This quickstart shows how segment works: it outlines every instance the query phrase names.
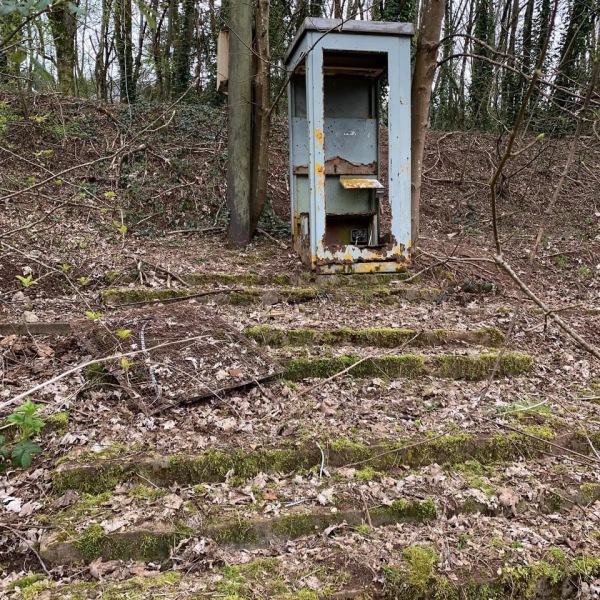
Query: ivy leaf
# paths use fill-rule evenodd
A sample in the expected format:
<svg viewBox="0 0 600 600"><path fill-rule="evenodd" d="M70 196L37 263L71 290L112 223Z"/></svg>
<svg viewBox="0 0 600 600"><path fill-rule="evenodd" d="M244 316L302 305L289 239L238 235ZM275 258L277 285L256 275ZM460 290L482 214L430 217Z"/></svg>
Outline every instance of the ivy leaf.
<svg viewBox="0 0 600 600"><path fill-rule="evenodd" d="M42 452L42 448L38 445L34 444L28 439L26 439L14 446L11 456L12 464L17 467L28 468L32 462L33 456Z"/></svg>

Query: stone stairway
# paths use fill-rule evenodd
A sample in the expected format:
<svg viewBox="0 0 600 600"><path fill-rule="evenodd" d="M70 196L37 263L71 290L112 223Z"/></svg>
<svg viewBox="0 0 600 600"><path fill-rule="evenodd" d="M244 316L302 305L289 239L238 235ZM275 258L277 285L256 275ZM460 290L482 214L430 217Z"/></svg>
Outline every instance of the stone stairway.
<svg viewBox="0 0 600 600"><path fill-rule="evenodd" d="M469 327L437 302L440 293L392 278L344 279L295 281L281 277L236 279L189 276L190 289L152 291L115 287L102 295L107 306L196 294L226 286L240 290L193 297L220 305L222 316L284 367L280 378L152 417L115 412L110 431L98 442L67 451L51 468L52 491L35 517L43 533L38 553L49 566L113 574L91 582L53 583L41 575L13 587L14 598L197 598L311 600L321 598L380 598L454 600L600 598L600 499L598 406L588 402L575 413L553 400L519 404L520 397L549 391L542 386L545 356L501 348L505 338L491 309ZM365 312L364 321L348 323L348 316ZM416 307L427 306L426 320ZM491 385L498 396L487 395Z"/></svg>

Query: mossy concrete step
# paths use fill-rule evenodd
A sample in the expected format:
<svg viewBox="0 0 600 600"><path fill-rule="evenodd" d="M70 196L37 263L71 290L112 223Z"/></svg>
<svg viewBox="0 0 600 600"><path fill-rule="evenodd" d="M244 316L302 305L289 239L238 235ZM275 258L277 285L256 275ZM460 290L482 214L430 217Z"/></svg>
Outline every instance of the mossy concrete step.
<svg viewBox="0 0 600 600"><path fill-rule="evenodd" d="M327 508L297 509L282 510L280 514L271 517L255 516L249 517L246 510L230 511L224 514L214 511L213 515L198 517L197 509L191 504L176 511L171 520L153 518L137 526L123 526L107 533L98 522L90 524L82 531L75 529L78 524L85 523L86 514L78 514L79 523L59 522L57 531L46 536L41 540L40 553L43 558L54 565L65 565L83 562L90 562L100 557L104 560L127 560L160 561L168 558L172 547L182 539L190 537L210 538L223 547L246 548L268 548L274 543L294 540L306 535L320 534L326 529L343 524L352 527L363 525L366 517L365 511L361 509L333 510ZM434 520L437 516L437 510L434 502L430 499L409 501L399 500L388 506L375 507L368 511L371 525L377 527L402 522ZM86 498L85 503L93 502L93 498Z"/></svg>
<svg viewBox="0 0 600 600"><path fill-rule="evenodd" d="M455 344L469 344L494 347L498 347L504 342L505 336L497 327L486 327L470 331L439 329L428 331L421 331L413 329L383 328L352 329L343 327L325 330L320 330L309 328L280 328L267 325L262 325L247 328L243 331L244 335L261 345L266 345L276 348L288 346L300 347L310 345L351 345L369 347L394 348L406 345L421 347L450 345Z"/></svg>
<svg viewBox="0 0 600 600"><path fill-rule="evenodd" d="M530 371L534 362L530 355L513 352L505 352L501 354L491 352L470 355L446 354L427 356L411 354L387 355L365 359L359 356L340 356L329 358L294 358L285 365L282 377L287 380L294 381L311 378L323 378L330 377L352 367L348 372L349 376L358 377L417 378L427 376L451 379L463 379L471 381L486 380L492 373L497 377L512 377L521 375Z"/></svg>
<svg viewBox="0 0 600 600"><path fill-rule="evenodd" d="M106 305L115 307L135 303L145 303L162 302L176 299L193 298L200 302L215 302L223 304L239 305L264 304L271 305L279 303L298 304L320 299L328 299L341 302L347 301L347 293L343 290L314 287L291 287L287 286L271 287L243 287L231 286L230 291L226 287L221 290L190 288L175 289L171 288L152 289L143 287L123 288L108 288L101 291L101 300ZM410 286L360 288L360 291L352 292L353 301L393 303L400 299L410 301L433 301L439 298L440 290L436 288L417 288Z"/></svg>
<svg viewBox="0 0 600 600"><path fill-rule="evenodd" d="M56 582L40 573L27 575L11 583L9 589L18 592L18 597L27 600L39 598L67 598L80 600L129 598L134 599L159 598L166 600L220 598L231 600L266 598L273 600L318 600L328 598L335 600L507 600L511 599L544 600L564 600L568 598L593 598L583 593L600 573L600 560L589 543L576 551L555 546L544 548L532 546L525 555L486 528L475 550L469 533L450 533L444 537L446 549L421 538L407 544L388 544L394 549L381 552L379 538L364 531L347 532L348 543L337 547L323 543L312 548L312 555L302 547L300 556L286 554L235 561L235 555L222 566L216 564L209 569L168 570L120 580L110 577L92 581L76 579L80 574ZM480 557L497 556L497 560L474 560L474 554ZM358 546L363 551L363 560L359 559L355 551ZM454 559L449 572L447 557L450 553ZM370 557L379 557L379 564L374 564ZM318 552L318 562L309 558Z"/></svg>
<svg viewBox="0 0 600 600"><path fill-rule="evenodd" d="M181 279L191 286L204 285L222 285L233 286L242 284L250 285L285 286L294 285L298 286L315 285L319 287L336 288L343 286L366 287L380 286L399 283L409 279L413 282L418 282L418 278L412 279L412 274L407 272L387 274L355 274L333 275L322 275L304 271L305 272L286 274L282 273L274 274L244 273L193 273L181 275Z"/></svg>
<svg viewBox="0 0 600 600"><path fill-rule="evenodd" d="M197 455L158 455L151 453L138 453L134 455L96 457L92 455L73 457L67 456L60 460L52 473L53 488L58 494L70 489L95 494L112 490L120 483L139 480L161 487L167 487L174 484L200 484L210 482L223 482L232 473L245 480L262 473L288 473L319 467L323 458L320 448L324 450L325 464L330 467L340 467L361 464L382 472L394 472L399 466L420 467L433 464L460 464L473 459L486 466L497 462L549 455L568 457L574 453L591 455L590 438L585 432L555 432L548 426L522 427L519 433L500 433L495 435L451 434L430 438L419 437L399 439L375 440L368 444L343 438L327 440L307 440L301 443L291 443L272 448L207 450ZM596 447L600 445L600 434L592 434L591 441Z"/></svg>
<svg viewBox="0 0 600 600"><path fill-rule="evenodd" d="M585 486L585 491L567 497L564 490L548 490L532 505L525 501L489 504L470 497L455 498L452 502L444 502L444 497L420 499L407 495L388 504L368 505L361 491L341 486L339 481L322 483L323 489L331 485L329 492L336 505L328 508L312 505L287 508L282 505L277 513L266 516L255 514L261 504L261 492L257 490L258 497L250 506L214 505L201 485L197 496L208 496L208 504L201 504L203 498L191 496L194 501L180 499L181 506L170 510L166 520L159 489L142 486L142 492L136 487L130 489L134 497L130 501L117 503L128 514L140 515L133 527L127 519L119 521L119 512L104 506L109 499L106 495L88 496L62 513L38 517L55 530L42 539L40 552L45 559L56 565L88 562L98 559L156 561L167 559L173 546L186 537L210 538L222 547L245 548L266 548L305 536L319 534L339 526L376 528L398 523L433 521L443 515L447 520L458 515L480 513L488 517L515 516L523 517L532 512L549 514L570 513L573 505L584 507L600 498L600 485ZM348 490L354 496L349 499Z"/></svg>
<svg viewBox="0 0 600 600"><path fill-rule="evenodd" d="M316 299L321 292L316 288L282 287L275 289L255 288L232 288L232 292L225 289L221 291L214 290L182 289L167 288L163 289L154 289L139 287L132 288L109 288L101 291L101 301L108 306L118 306L136 303L149 303L167 301L177 299L193 298L199 302L215 301L222 304L245 305L260 303L274 304L279 302L293 304L302 303Z"/></svg>

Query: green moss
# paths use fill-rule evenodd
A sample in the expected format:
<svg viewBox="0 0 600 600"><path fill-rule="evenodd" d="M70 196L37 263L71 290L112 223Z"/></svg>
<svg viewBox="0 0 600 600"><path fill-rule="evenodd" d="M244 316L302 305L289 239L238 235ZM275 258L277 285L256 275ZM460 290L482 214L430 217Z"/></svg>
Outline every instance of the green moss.
<svg viewBox="0 0 600 600"><path fill-rule="evenodd" d="M119 270L110 270L105 273L104 278L107 284L111 285L113 284L123 276L123 271Z"/></svg>
<svg viewBox="0 0 600 600"><path fill-rule="evenodd" d="M483 334L487 337L488 345L497 347L502 345L505 340L505 336L503 332L498 328L493 326L488 326L490 327L485 327L479 330Z"/></svg>
<svg viewBox="0 0 600 600"><path fill-rule="evenodd" d="M104 363L93 363L95 364L88 365L83 371L84 378L88 381L96 383L106 383L110 381L111 377L107 370Z"/></svg>
<svg viewBox="0 0 600 600"><path fill-rule="evenodd" d="M104 531L101 526L97 524L93 524L87 528L75 543L77 549L85 561L91 561L102 555L103 543L105 536Z"/></svg>
<svg viewBox="0 0 600 600"><path fill-rule="evenodd" d="M15 590L15 588L19 588L22 591L36 583L41 581L45 579L45 576L41 574L32 574L20 578L12 582L8 587L9 590Z"/></svg>
<svg viewBox="0 0 600 600"><path fill-rule="evenodd" d="M436 375L440 377L476 381L486 379L492 373L498 359L498 353L486 353L473 356L455 355L443 355L435 357L434 362ZM498 377L516 376L527 372L531 370L533 363L532 357L524 354L509 352L504 352L501 357L495 373Z"/></svg>
<svg viewBox="0 0 600 600"><path fill-rule="evenodd" d="M292 540L300 537L304 535L308 535L315 532L315 523L309 514L292 514L290 515L283 515L273 523L272 531L278 537L288 540Z"/></svg>
<svg viewBox="0 0 600 600"><path fill-rule="evenodd" d="M430 546L423 545L421 546L412 546L405 549L402 553L402 557L407 563L409 568L408 575L408 582L415 588L422 591L426 589L429 581L434 575L434 569L438 559L436 551Z"/></svg>
<svg viewBox="0 0 600 600"><path fill-rule="evenodd" d="M238 520L238 521L222 525L214 531L214 535L212 536L217 543L221 543L235 545L243 545L241 544L256 542L259 536L253 525L250 521L243 519Z"/></svg>
<svg viewBox="0 0 600 600"><path fill-rule="evenodd" d="M398 520L413 519L419 521L435 520L437 517L437 509L434 501L430 498L422 501L408 501L401 499L394 501L390 507L385 507L379 510L391 515Z"/></svg>
<svg viewBox="0 0 600 600"><path fill-rule="evenodd" d="M390 355L361 361L360 357L344 356L329 358L296 359L289 362L284 371L283 378L294 381L309 378L322 378L329 377L355 365L348 373L352 377L388 377L392 378L405 377L411 378L421 376L424 372L424 357L407 354L405 355Z"/></svg>
<svg viewBox="0 0 600 600"><path fill-rule="evenodd" d="M129 490L128 495L134 498L138 499L154 501L166 495L168 491L162 488L151 487L141 484L139 484Z"/></svg>
<svg viewBox="0 0 600 600"><path fill-rule="evenodd" d="M58 493L63 493L70 489L91 494L96 494L113 489L120 483L127 480L130 475L134 472L134 465L128 464L123 464L107 461L107 464L97 463L93 468L69 469L54 470L52 476L53 488Z"/></svg>
<svg viewBox="0 0 600 600"><path fill-rule="evenodd" d="M372 468L373 467L368 466L358 471L357 470L355 475L358 480L368 482L373 480L381 474Z"/></svg>
<svg viewBox="0 0 600 600"><path fill-rule="evenodd" d="M68 430L69 420L69 413L65 411L61 411L53 414L49 416L46 420L46 426L58 433L64 433Z"/></svg>
<svg viewBox="0 0 600 600"><path fill-rule="evenodd" d="M195 293L193 289L160 289L138 288L113 288L101 290L101 300L106 305L115 306L137 302L157 302L177 298L184 298Z"/></svg>
<svg viewBox="0 0 600 600"><path fill-rule="evenodd" d="M530 426L520 426L520 430L527 434L534 436L541 439L550 441L554 439L556 435L555 431L548 425L532 425Z"/></svg>
<svg viewBox="0 0 600 600"><path fill-rule="evenodd" d="M582 504L586 505L590 505L599 500L600 498L600 484L590 483L585 483L580 486L579 490L579 494Z"/></svg>

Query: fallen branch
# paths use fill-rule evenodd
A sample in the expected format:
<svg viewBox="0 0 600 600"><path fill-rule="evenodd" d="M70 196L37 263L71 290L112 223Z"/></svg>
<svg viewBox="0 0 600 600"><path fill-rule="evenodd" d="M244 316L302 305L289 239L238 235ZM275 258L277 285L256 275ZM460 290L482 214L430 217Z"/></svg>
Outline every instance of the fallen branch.
<svg viewBox="0 0 600 600"><path fill-rule="evenodd" d="M495 261L509 276L517 285L523 293L545 312L546 316L551 316L558 326L582 347L600 361L600 350L593 346L581 336L567 323L558 315L549 308L545 304L519 277L509 264L499 255L494 256Z"/></svg>

